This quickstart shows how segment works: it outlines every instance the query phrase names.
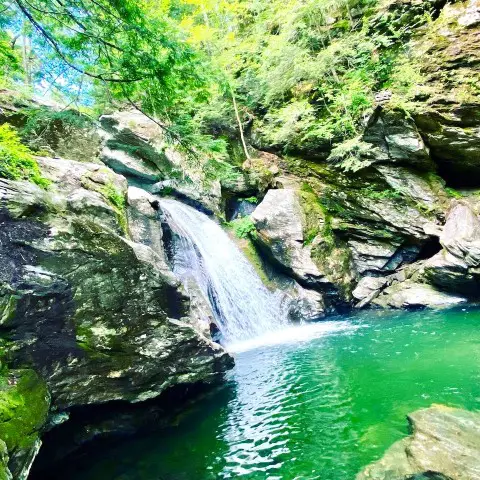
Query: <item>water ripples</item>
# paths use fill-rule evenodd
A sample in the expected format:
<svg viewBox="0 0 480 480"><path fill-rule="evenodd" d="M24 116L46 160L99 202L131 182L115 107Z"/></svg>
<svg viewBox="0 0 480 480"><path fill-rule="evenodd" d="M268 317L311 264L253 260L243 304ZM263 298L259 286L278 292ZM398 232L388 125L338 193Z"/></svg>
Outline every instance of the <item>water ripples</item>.
<svg viewBox="0 0 480 480"><path fill-rule="evenodd" d="M474 410L480 408L480 310L471 312L425 312L405 313L367 312L355 318L309 326L270 337L264 346L251 341L237 346L236 366L228 375L228 388L197 403L195 409L173 428L149 438L133 441L109 454L101 452L101 460L89 461L88 471L80 476L62 474L62 479L91 480L353 480L360 469L383 454L388 447L407 434L406 414L436 402Z"/></svg>
<svg viewBox="0 0 480 480"><path fill-rule="evenodd" d="M241 475L250 478L276 478L275 473L285 469L287 463L312 463L307 479L316 478L314 463L318 463L318 458L307 460L308 444L318 443L321 437L327 442L334 437L338 440L346 426L346 419L351 409L350 396L343 391L334 370L338 369L330 350L303 348L296 341L290 345L250 350L245 352L238 358L234 374L236 385L236 395L229 405L229 417L221 427L220 439L230 446L219 478L234 478ZM347 325L337 324L334 329L329 330L329 324L324 324L318 330L320 337L346 330ZM340 432L331 432L332 427ZM309 335L315 330L310 327Z"/></svg>

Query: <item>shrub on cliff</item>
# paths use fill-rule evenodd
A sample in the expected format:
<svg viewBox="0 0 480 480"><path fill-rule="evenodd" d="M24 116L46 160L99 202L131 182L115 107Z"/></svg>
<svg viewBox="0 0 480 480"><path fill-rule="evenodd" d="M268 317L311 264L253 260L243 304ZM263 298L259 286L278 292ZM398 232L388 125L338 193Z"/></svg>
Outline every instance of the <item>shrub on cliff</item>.
<svg viewBox="0 0 480 480"><path fill-rule="evenodd" d="M15 180L29 180L44 188L48 187L49 181L42 176L38 165L29 148L21 143L20 139L16 131L8 124L0 125L0 177Z"/></svg>

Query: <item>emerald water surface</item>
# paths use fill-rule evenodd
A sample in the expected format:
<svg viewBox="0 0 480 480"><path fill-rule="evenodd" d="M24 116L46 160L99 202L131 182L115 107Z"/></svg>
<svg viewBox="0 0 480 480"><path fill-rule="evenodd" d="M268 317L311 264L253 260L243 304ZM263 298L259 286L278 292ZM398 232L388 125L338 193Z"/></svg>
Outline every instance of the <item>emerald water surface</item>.
<svg viewBox="0 0 480 480"><path fill-rule="evenodd" d="M199 401L193 410L180 418L177 425L157 434L134 439L90 457L80 465L72 465L72 472L62 472L62 479L89 480L203 480L231 478L258 479L295 479L350 480L365 465L381 456L392 443L407 434L406 414L416 409L438 403L475 410L480 408L480 312L476 310L461 311L400 313L368 312L333 323L327 323L304 336L315 337L307 341L289 334L286 342L251 349L236 354L236 366L228 375L228 386L214 396Z"/></svg>

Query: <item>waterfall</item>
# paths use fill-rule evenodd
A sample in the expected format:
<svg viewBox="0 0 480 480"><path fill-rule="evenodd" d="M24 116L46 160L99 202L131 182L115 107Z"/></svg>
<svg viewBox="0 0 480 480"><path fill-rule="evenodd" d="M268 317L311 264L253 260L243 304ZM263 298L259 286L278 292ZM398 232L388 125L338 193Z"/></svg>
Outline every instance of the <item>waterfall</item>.
<svg viewBox="0 0 480 480"><path fill-rule="evenodd" d="M228 235L221 227L206 215L176 200L162 199L159 204L174 235L173 269L178 278L185 283L192 280L197 284L212 310L223 341L227 345L259 336L278 329L286 324L286 315L281 306L281 294L269 292L252 266Z"/></svg>

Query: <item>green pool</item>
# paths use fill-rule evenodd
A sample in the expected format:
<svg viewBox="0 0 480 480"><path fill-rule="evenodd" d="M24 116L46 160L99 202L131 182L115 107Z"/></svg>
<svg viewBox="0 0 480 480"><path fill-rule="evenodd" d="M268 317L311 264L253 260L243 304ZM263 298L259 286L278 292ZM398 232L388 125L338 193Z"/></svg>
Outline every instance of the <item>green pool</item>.
<svg viewBox="0 0 480 480"><path fill-rule="evenodd" d="M61 473L63 479L87 480L202 480L234 478L251 479L292 479L350 480L365 465L381 456L391 444L407 434L405 417L408 412L437 403L480 410L480 310L467 309L458 311L397 313L369 312L318 325L274 339L268 344L236 353L236 366L228 375L228 385L212 398L202 400L172 428L157 434L133 439L97 454Z"/></svg>

